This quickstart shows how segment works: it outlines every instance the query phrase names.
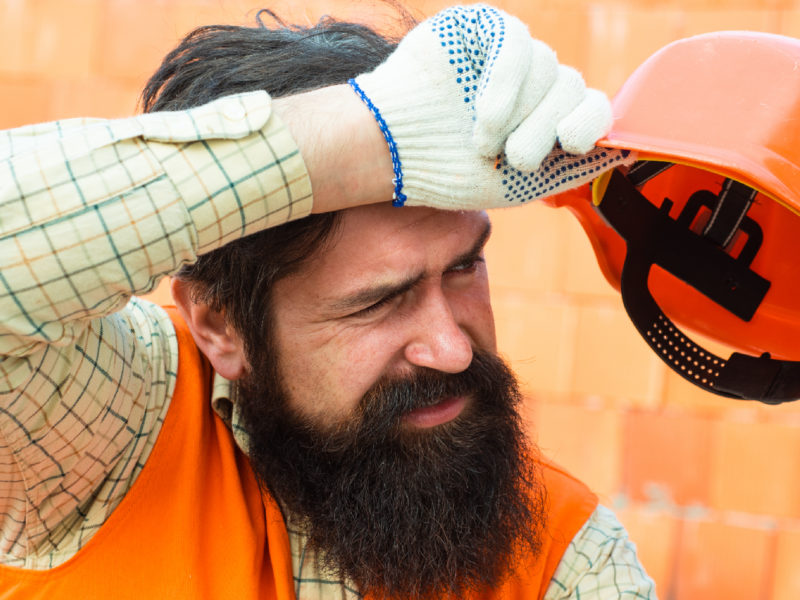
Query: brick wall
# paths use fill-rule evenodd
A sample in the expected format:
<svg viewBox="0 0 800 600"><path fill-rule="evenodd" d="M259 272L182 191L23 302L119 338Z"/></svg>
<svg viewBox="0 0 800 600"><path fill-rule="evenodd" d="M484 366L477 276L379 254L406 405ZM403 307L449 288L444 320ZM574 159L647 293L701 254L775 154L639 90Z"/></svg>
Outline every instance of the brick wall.
<svg viewBox="0 0 800 600"><path fill-rule="evenodd" d="M600 274L588 242L574 218L565 211L535 205L519 210L494 212L495 234L488 252L501 347L519 372L529 396L527 416L543 450L592 485L606 504L614 507L638 544L642 561L657 581L661 599L789 600L800 595L800 406L763 407L708 396L667 371L639 337L625 315L619 299ZM214 22L250 23L259 4L242 0L0 0L0 127L73 116L120 116L135 112L137 93L164 53L191 27ZM753 29L800 36L800 3L788 0L505 0L496 3L526 19L533 33L556 48L562 61L581 68L589 84L612 94L639 63L670 40L719 29ZM366 2L351 3L308 1L269 3L303 23L325 12L344 16L365 15L371 10ZM420 15L430 14L448 2L408 1Z"/></svg>

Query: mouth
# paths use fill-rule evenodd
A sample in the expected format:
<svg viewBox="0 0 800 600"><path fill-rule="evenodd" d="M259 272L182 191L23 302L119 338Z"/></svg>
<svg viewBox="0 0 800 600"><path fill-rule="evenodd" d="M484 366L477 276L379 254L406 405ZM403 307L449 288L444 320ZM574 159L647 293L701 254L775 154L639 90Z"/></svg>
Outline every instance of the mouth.
<svg viewBox="0 0 800 600"><path fill-rule="evenodd" d="M428 428L449 422L456 418L463 410L467 402L467 397L461 395L447 397L435 404L428 406L415 409L403 415L403 421L408 425L419 428Z"/></svg>

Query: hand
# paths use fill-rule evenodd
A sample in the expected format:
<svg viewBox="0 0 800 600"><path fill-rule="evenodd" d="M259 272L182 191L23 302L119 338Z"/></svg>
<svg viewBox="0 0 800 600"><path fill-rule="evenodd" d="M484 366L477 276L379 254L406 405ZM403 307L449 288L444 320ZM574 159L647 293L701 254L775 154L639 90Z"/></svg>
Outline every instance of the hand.
<svg viewBox="0 0 800 600"><path fill-rule="evenodd" d="M586 88L579 72L559 64L551 48L531 38L525 25L516 18L487 5L448 8L417 26L406 36L392 55L373 72L359 76L351 85L372 110L394 154L396 204L422 205L448 209L479 209L515 205L583 184L626 159L622 152L593 147L611 126L611 107L603 92Z"/></svg>

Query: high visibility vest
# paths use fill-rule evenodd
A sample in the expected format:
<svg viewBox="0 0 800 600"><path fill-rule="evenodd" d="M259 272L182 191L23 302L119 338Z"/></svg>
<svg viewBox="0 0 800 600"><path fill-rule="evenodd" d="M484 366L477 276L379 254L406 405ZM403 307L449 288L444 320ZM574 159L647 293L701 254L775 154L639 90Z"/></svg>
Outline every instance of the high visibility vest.
<svg viewBox="0 0 800 600"><path fill-rule="evenodd" d="M272 498L262 493L245 455L237 447L227 425L211 410L210 395L213 372L196 347L187 327L174 309L169 310L178 336L179 364L176 388L161 431L143 470L121 503L89 541L69 561L49 570L31 570L0 566L0 600L126 600L177 599L295 600L289 539L280 511ZM521 557L523 567L499 588L472 600L529 600L542 597L569 542L595 509L598 499L584 485L551 464L543 463L549 510L542 552L537 557Z"/></svg>

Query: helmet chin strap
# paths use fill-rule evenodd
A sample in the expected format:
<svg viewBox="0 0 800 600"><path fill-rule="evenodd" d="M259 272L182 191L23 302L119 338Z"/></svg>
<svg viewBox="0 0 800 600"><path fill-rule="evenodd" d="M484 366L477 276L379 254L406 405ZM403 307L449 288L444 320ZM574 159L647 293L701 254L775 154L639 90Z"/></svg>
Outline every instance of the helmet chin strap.
<svg viewBox="0 0 800 600"><path fill-rule="evenodd" d="M749 268L761 245L763 234L758 224L745 215L753 199L748 187L727 179L719 197L708 190L699 190L692 195L677 220L668 216L673 203L665 198L660 208L649 202L636 187L665 168L663 163L642 162L633 166L627 176L616 169L611 175L602 200L596 208L611 226L626 240L627 250L621 276L621 292L624 306L637 329L654 351L676 372L699 387L716 394L737 399L754 399L771 405L800 398L800 362L776 360L766 353L759 357L736 353L725 359L715 355L695 343L672 323L654 300L648 286L648 276L653 265L658 265L745 321L750 321L769 288L770 282ZM732 257L722 249L739 229L747 234L747 242L737 258ZM702 235L692 232L691 226L702 207L708 208L713 214Z"/></svg>

